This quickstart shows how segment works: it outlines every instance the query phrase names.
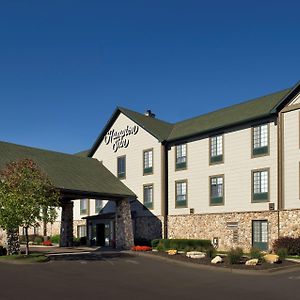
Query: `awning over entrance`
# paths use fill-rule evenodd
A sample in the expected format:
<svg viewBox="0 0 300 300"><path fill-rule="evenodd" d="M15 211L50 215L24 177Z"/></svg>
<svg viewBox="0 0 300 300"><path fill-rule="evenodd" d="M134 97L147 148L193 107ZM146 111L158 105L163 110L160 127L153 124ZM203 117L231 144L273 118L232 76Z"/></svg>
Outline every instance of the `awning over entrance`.
<svg viewBox="0 0 300 300"><path fill-rule="evenodd" d="M3 142L0 142L0 170L4 168L7 163L24 159L31 159L47 174L54 186L60 190L61 194L61 206L62 210L61 217L61 246L72 246L73 242L73 204L72 200L83 198L102 199L115 201L117 209L116 214L116 245L120 248L130 248L133 243L133 235L129 199L136 198L135 194L97 160L89 157L83 157L57 152L45 150Z"/></svg>

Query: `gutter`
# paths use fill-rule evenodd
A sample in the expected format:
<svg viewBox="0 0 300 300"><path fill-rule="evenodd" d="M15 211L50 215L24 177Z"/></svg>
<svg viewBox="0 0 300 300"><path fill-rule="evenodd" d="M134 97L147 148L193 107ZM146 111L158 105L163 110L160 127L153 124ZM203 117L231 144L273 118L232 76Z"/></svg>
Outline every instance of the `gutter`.
<svg viewBox="0 0 300 300"><path fill-rule="evenodd" d="M216 132L217 131L233 128L237 126L244 125L250 122L261 121L261 119L269 119L273 118L276 114L277 113L270 113L255 117L257 118L252 118L241 121L236 122L229 125L222 126L216 127L212 129L205 130L201 132L192 134L190 134L176 138L171 139L167 139L168 144L169 143L173 143L177 141L181 141L181 140L194 138L199 137L203 135L211 134Z"/></svg>

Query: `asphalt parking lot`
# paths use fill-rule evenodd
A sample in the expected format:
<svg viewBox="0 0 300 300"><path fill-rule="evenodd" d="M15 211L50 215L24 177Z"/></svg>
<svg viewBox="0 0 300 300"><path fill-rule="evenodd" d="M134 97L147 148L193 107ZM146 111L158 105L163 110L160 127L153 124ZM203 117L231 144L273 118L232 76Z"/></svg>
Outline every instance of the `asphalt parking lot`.
<svg viewBox="0 0 300 300"><path fill-rule="evenodd" d="M296 271L274 275L243 275L215 270L209 270L176 265L171 263L150 258L137 256L128 256L116 258L105 258L99 261L52 261L48 263L25 265L15 265L4 263L0 263L1 273L1 279L0 300L69 299L164 299L240 299L244 300L251 299L286 299L300 299L300 268Z"/></svg>

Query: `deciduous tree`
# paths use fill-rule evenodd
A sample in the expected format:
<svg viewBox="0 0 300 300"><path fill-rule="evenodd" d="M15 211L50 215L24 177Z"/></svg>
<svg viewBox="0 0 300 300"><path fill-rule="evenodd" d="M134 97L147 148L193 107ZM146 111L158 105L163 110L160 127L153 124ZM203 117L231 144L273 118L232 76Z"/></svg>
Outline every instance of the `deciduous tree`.
<svg viewBox="0 0 300 300"><path fill-rule="evenodd" d="M29 255L29 250L28 227L38 226L39 222L49 223L53 223L57 216L56 209L59 205L59 192L55 188L47 176L37 165L33 160L28 159L24 159L19 161L9 163L0 173L0 226L7 231L7 238L8 254L14 254L20 252L19 237L18 232L20 227L25 228L26 242L26 254Z"/></svg>

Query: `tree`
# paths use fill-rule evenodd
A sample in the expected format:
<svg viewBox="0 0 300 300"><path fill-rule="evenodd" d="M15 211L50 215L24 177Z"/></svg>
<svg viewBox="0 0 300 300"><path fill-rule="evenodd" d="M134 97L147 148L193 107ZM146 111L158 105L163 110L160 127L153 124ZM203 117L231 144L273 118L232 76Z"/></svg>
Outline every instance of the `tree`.
<svg viewBox="0 0 300 300"><path fill-rule="evenodd" d="M20 251L18 228L22 226L25 230L26 240L26 255L29 255L29 248L28 227L37 226L41 221L45 223L53 223L57 216L56 207L58 207L60 195L56 188L52 184L47 175L39 168L35 162L29 159L25 159L18 161L9 163L0 173L0 226L7 231L7 238L8 254L14 254Z"/></svg>

